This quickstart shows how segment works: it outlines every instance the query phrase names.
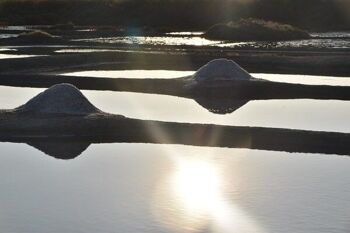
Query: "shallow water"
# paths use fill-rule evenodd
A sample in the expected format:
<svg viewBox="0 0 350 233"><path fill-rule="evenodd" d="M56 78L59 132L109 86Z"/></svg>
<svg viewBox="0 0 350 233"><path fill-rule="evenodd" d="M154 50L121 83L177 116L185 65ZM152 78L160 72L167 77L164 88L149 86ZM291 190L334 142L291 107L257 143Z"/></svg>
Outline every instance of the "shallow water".
<svg viewBox="0 0 350 233"><path fill-rule="evenodd" d="M105 78L138 78L142 79L143 78L156 78L154 79L161 78L175 78L192 75L195 72L191 71L184 71L164 70L95 70L91 71L82 71L66 73L65 73L61 75L78 76L88 77Z"/></svg>
<svg viewBox="0 0 350 233"><path fill-rule="evenodd" d="M245 42L225 43L221 43L214 46L220 47L235 48L240 47L255 48L259 49L260 48L317 48L344 49L350 49L350 38L345 36L343 37L340 36L336 38L329 39L323 38L321 36L313 38L304 40L278 41L280 42L257 41L259 42Z"/></svg>
<svg viewBox="0 0 350 233"><path fill-rule="evenodd" d="M341 77L323 76L303 75L299 75L277 74L270 74L256 73L252 73L252 76L263 79L276 82L291 83L299 84L312 85L318 85L339 86L350 86L350 77Z"/></svg>
<svg viewBox="0 0 350 233"><path fill-rule="evenodd" d="M189 31L187 32L170 32L165 34L168 35L183 36L198 36L203 34L205 32L199 31Z"/></svg>
<svg viewBox="0 0 350 233"><path fill-rule="evenodd" d="M290 47L295 48L324 48L343 49L350 48L350 38L341 38L337 39L311 39L305 40L291 41L279 42L267 44L267 47L286 48ZM261 46L265 46L263 43Z"/></svg>
<svg viewBox="0 0 350 233"><path fill-rule="evenodd" d="M174 33L169 33L164 36L151 37L137 36L115 37L102 38L80 39L75 41L85 41L103 43L117 43L135 45L139 44L146 45L162 45L185 46L183 45L192 46L203 46L229 48L249 47L250 48L324 48L343 49L350 48L350 39L349 32L341 32L319 33L312 33L312 38L305 40L298 40L274 42L261 41L255 42L234 42L214 40L210 40L200 37L200 32L172 32Z"/></svg>
<svg viewBox="0 0 350 233"><path fill-rule="evenodd" d="M18 36L17 34L0 34L0 39L12 38Z"/></svg>
<svg viewBox="0 0 350 233"><path fill-rule="evenodd" d="M123 37L112 37L85 39L78 39L73 41L83 41L103 43L118 43L134 45L183 45L204 46L219 44L221 41L213 41L197 36L174 37L168 36L153 37L137 36L127 36Z"/></svg>
<svg viewBox="0 0 350 233"><path fill-rule="evenodd" d="M345 233L349 228L350 217L349 177L350 161L347 157L295 154L236 149L208 148L174 145L134 144L110 144L92 145L75 160L63 161L52 158L25 144L0 143L0 184L2 188L0 195L0 228L2 232L25 233L47 232L61 233L97 232L101 233L114 232L196 233L209 232L222 233L237 232L260 233L276 232L311 233Z"/></svg>
<svg viewBox="0 0 350 233"><path fill-rule="evenodd" d="M0 59L9 59L20 58L24 58L35 57L39 55L26 55L10 54L0 54Z"/></svg>
<svg viewBox="0 0 350 233"><path fill-rule="evenodd" d="M335 38L350 38L350 32L345 31L342 31L338 32L331 32L315 33L311 33L309 34L313 37L320 38L330 37Z"/></svg>
<svg viewBox="0 0 350 233"><path fill-rule="evenodd" d="M8 30L21 31L32 30L30 29L34 26L28 25L25 25L21 26L5 26L0 28L3 30Z"/></svg>
<svg viewBox="0 0 350 233"><path fill-rule="evenodd" d="M185 71L163 70L95 70L91 71L80 71L61 74L63 75L80 76L85 77L108 78L155 78L153 79L162 78L166 79L169 78L175 78L193 75L196 71ZM342 86L350 86L350 78L348 77L317 76L307 75L298 75L278 74L274 74L252 73L251 75L254 77L276 82L291 83L296 83L308 85L319 85Z"/></svg>
<svg viewBox="0 0 350 233"><path fill-rule="evenodd" d="M84 48L80 49L64 49L56 50L55 53L84 53L101 52L121 52L124 50L108 49L93 49Z"/></svg>
<svg viewBox="0 0 350 233"><path fill-rule="evenodd" d="M350 133L350 125L347 120L350 119L350 101L326 100L312 100L308 99L290 100L268 100L250 101L234 112L229 114L215 114L198 104L195 100L163 95L144 94L124 92L98 91L83 91L84 95L97 107L104 111L129 117L138 119L180 122L203 123L225 125L257 126L266 127L303 129L310 130L343 132ZM43 90L36 88L20 88L0 86L0 109L6 109L18 107Z"/></svg>
<svg viewBox="0 0 350 233"><path fill-rule="evenodd" d="M1 48L0 47L0 52L5 51L16 51L16 49L9 48L5 47Z"/></svg>
<svg viewBox="0 0 350 233"><path fill-rule="evenodd" d="M139 53L154 54L158 54L165 53L167 52L161 51L157 51L146 49L148 50L141 50L133 48L131 49L111 49L93 48L95 49L87 48L72 48L68 49L64 48L65 49L59 49L54 52L57 53L67 53L65 54L74 53L88 53L105 52L109 52L128 53L136 53L141 54Z"/></svg>

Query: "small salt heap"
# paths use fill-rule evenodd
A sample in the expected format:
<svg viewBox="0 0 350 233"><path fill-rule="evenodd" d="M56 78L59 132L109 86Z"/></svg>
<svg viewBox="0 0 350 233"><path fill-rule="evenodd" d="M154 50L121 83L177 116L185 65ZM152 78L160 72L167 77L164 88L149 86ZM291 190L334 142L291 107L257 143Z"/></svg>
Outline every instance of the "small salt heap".
<svg viewBox="0 0 350 233"><path fill-rule="evenodd" d="M36 96L30 100L25 104L15 109L16 112L29 112L43 114L59 114L80 115L84 115L93 113L102 112L91 104L87 98L73 85L63 83L65 84L58 84L53 86L41 93Z"/></svg>
<svg viewBox="0 0 350 233"><path fill-rule="evenodd" d="M220 59L216 59L211 61L199 69L193 76L194 82L195 80L198 84L199 83L207 81L238 80L247 80L252 79L252 76L245 70L236 63L234 61L222 58Z"/></svg>

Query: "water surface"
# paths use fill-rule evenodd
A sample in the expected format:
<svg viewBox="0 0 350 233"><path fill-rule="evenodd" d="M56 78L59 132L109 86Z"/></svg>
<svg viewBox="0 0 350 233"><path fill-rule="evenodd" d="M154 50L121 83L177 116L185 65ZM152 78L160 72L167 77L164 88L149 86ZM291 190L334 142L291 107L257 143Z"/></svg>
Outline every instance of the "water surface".
<svg viewBox="0 0 350 233"><path fill-rule="evenodd" d="M235 48L245 47L252 48L321 48L344 49L350 48L350 39L349 32L311 33L311 39L272 42L268 41L244 42L245 41L235 42L206 39L200 36L202 32L171 32L173 33L168 33L164 36L131 36L105 37L86 39L79 39L75 41L82 41L102 43L120 44L139 45L137 44L146 45L153 45L192 46L207 46L212 47Z"/></svg>
<svg viewBox="0 0 350 233"><path fill-rule="evenodd" d="M196 71L186 71L164 70L91 70L87 71L80 71L65 73L61 75L88 77L105 78L141 78L167 79L176 78L193 75ZM350 78L348 77L317 76L309 75L275 74L251 73L252 76L258 78L276 82L291 83L303 84L308 85L318 85L341 86L350 86Z"/></svg>
<svg viewBox="0 0 350 233"><path fill-rule="evenodd" d="M195 72L191 71L184 71L164 70L94 70L90 71L81 71L75 72L65 73L62 75L77 76L103 78L141 78L139 79L146 78L156 78L154 79L161 78L159 79L166 78L170 78L168 79L192 75Z"/></svg>
<svg viewBox="0 0 350 233"><path fill-rule="evenodd" d="M35 233L39 232L66 233L92 232L107 233L111 232L194 233L212 232L219 233L243 232L254 233L284 232L303 233L343 233L348 231L350 219L349 175L350 161L347 157L319 155L294 154L237 149L211 148L174 145L128 144L110 144L92 145L79 157L73 160L63 161L52 158L25 144L0 143L0 184L2 188L0 195L0 228L2 232L21 233Z"/></svg>
<svg viewBox="0 0 350 233"><path fill-rule="evenodd" d="M19 35L15 34L6 34L2 33L1 35L0 33L0 39L4 39L16 37Z"/></svg>
<svg viewBox="0 0 350 233"><path fill-rule="evenodd" d="M350 32L344 31L341 31L337 32L324 32L310 33L311 36L317 38L348 38L349 40L350 36Z"/></svg>
<svg viewBox="0 0 350 233"><path fill-rule="evenodd" d="M214 41L210 40L197 36L186 36L182 37L162 36L153 37L143 36L125 36L121 37L120 36L116 37L104 37L88 39L77 39L73 41L95 42L100 43L109 43L113 44L117 43L133 45L171 45L178 46L182 45L205 46L212 45L221 43L218 41Z"/></svg>
<svg viewBox="0 0 350 233"><path fill-rule="evenodd" d="M22 58L26 58L40 56L38 55L24 55L20 54L22 55L16 54L0 54L0 59L7 59Z"/></svg>
<svg viewBox="0 0 350 233"><path fill-rule="evenodd" d="M98 49L82 48L78 48L74 49L74 48L72 49L64 49L56 50L55 53L85 53L102 52L122 52L125 50L108 49Z"/></svg>

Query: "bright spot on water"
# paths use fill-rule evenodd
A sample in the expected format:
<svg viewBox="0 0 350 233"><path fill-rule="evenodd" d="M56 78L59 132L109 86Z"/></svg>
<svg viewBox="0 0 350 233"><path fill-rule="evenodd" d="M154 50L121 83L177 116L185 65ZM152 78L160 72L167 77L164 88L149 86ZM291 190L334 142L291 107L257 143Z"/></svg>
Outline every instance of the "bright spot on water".
<svg viewBox="0 0 350 233"><path fill-rule="evenodd" d="M263 232L249 216L236 205L225 197L225 184L223 184L224 178L221 168L211 161L199 158L182 156L173 151L168 151L168 154L174 162L175 166L174 170L168 174L171 174L161 183L167 187L159 187L156 191L154 203L154 212L155 216L162 225L171 232L188 232L190 233L201 232L205 229L218 233L239 232L256 233Z"/></svg>
<svg viewBox="0 0 350 233"><path fill-rule="evenodd" d="M174 184L173 188L181 202L185 205L188 210L194 213L199 212L203 212L204 210L214 208L215 200L217 200L220 195L219 191L220 185L220 179L218 171L215 167L206 162L202 161L184 160L178 160L178 168L174 174L172 183Z"/></svg>

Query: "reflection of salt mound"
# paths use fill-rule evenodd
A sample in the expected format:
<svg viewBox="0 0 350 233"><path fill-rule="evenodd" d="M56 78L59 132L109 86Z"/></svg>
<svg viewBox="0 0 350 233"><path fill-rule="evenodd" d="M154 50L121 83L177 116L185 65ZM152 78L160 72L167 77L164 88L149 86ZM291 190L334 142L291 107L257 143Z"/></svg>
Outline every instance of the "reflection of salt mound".
<svg viewBox="0 0 350 233"><path fill-rule="evenodd" d="M58 84L53 86L36 96L30 100L25 104L17 108L16 111L23 112L28 112L50 114L64 114L83 115L87 114L100 112L100 110L93 106L83 94L74 86L70 84Z"/></svg>
<svg viewBox="0 0 350 233"><path fill-rule="evenodd" d="M80 155L83 152L88 148L90 144L86 142L30 142L28 143L31 147L32 146L46 154L52 157L59 159L73 159Z"/></svg>
<svg viewBox="0 0 350 233"><path fill-rule="evenodd" d="M231 113L235 111L246 104L249 100L239 99L241 100L229 99L224 99L226 98L219 99L213 98L199 97L194 100L200 105L205 108L209 111L216 114L226 114Z"/></svg>
<svg viewBox="0 0 350 233"><path fill-rule="evenodd" d="M252 78L250 74L236 63L234 61L226 59L216 59L211 61L199 69L193 76L194 80L200 83L204 81L211 81L232 80L248 80Z"/></svg>

